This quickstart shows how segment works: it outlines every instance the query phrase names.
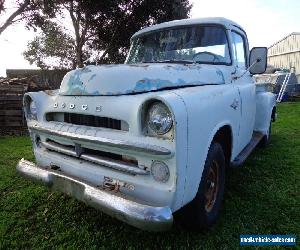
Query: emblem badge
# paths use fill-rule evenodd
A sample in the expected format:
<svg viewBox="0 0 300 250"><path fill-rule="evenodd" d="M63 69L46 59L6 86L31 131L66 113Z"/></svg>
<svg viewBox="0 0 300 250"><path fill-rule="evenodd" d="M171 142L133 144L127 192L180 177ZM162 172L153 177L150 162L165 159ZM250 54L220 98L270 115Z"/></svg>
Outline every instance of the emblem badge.
<svg viewBox="0 0 300 250"><path fill-rule="evenodd" d="M82 110L87 110L88 109L88 105L87 104L83 104L82 106Z"/></svg>
<svg viewBox="0 0 300 250"><path fill-rule="evenodd" d="M239 104L238 100L236 99L234 99L233 103L229 106L235 110L238 108Z"/></svg>

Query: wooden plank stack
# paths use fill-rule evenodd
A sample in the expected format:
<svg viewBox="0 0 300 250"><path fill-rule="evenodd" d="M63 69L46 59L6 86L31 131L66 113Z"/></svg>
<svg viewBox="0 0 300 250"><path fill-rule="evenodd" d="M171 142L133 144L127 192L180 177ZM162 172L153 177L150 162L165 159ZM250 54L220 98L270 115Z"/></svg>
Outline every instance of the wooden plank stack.
<svg viewBox="0 0 300 250"><path fill-rule="evenodd" d="M59 88L61 80L66 72L64 71L57 71L26 70L7 70L7 78L0 77L0 135L14 135L27 134L26 121L24 116L23 107L23 96L25 92L43 91L49 89L55 89Z"/></svg>
<svg viewBox="0 0 300 250"><path fill-rule="evenodd" d="M26 128L26 123L23 110L23 94L30 90L34 90L38 88L38 86L36 83L32 82L27 78L0 78L0 135L4 135L11 134L17 135L26 133L27 129Z"/></svg>

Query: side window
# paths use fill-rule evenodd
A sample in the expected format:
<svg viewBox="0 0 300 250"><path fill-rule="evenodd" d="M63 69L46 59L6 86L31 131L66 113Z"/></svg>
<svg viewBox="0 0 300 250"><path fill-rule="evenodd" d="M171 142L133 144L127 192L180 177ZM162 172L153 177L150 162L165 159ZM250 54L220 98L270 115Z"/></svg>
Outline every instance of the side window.
<svg viewBox="0 0 300 250"><path fill-rule="evenodd" d="M245 47L245 43L243 37L239 34L235 32L232 32L233 50L233 59L236 63L239 68L244 69L246 68L246 60Z"/></svg>

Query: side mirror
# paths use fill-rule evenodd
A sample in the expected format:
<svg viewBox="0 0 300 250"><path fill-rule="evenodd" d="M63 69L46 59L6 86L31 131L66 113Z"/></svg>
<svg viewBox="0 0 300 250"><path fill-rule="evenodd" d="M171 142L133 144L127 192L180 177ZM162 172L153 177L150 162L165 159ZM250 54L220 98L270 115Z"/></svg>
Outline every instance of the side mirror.
<svg viewBox="0 0 300 250"><path fill-rule="evenodd" d="M250 52L250 56L249 65L251 65L253 66L249 68L249 72L252 74L261 74L265 72L267 67L267 48L265 47L253 47Z"/></svg>

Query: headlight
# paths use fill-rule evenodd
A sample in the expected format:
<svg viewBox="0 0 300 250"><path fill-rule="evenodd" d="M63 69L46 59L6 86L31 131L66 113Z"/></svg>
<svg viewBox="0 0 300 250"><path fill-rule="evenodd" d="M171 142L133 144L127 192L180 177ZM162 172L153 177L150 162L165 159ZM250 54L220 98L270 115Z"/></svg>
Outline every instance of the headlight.
<svg viewBox="0 0 300 250"><path fill-rule="evenodd" d="M150 107L148 110L147 119L147 126L155 133L159 135L162 135L167 133L172 127L173 123L172 116L167 106L160 102L154 102Z"/></svg>

